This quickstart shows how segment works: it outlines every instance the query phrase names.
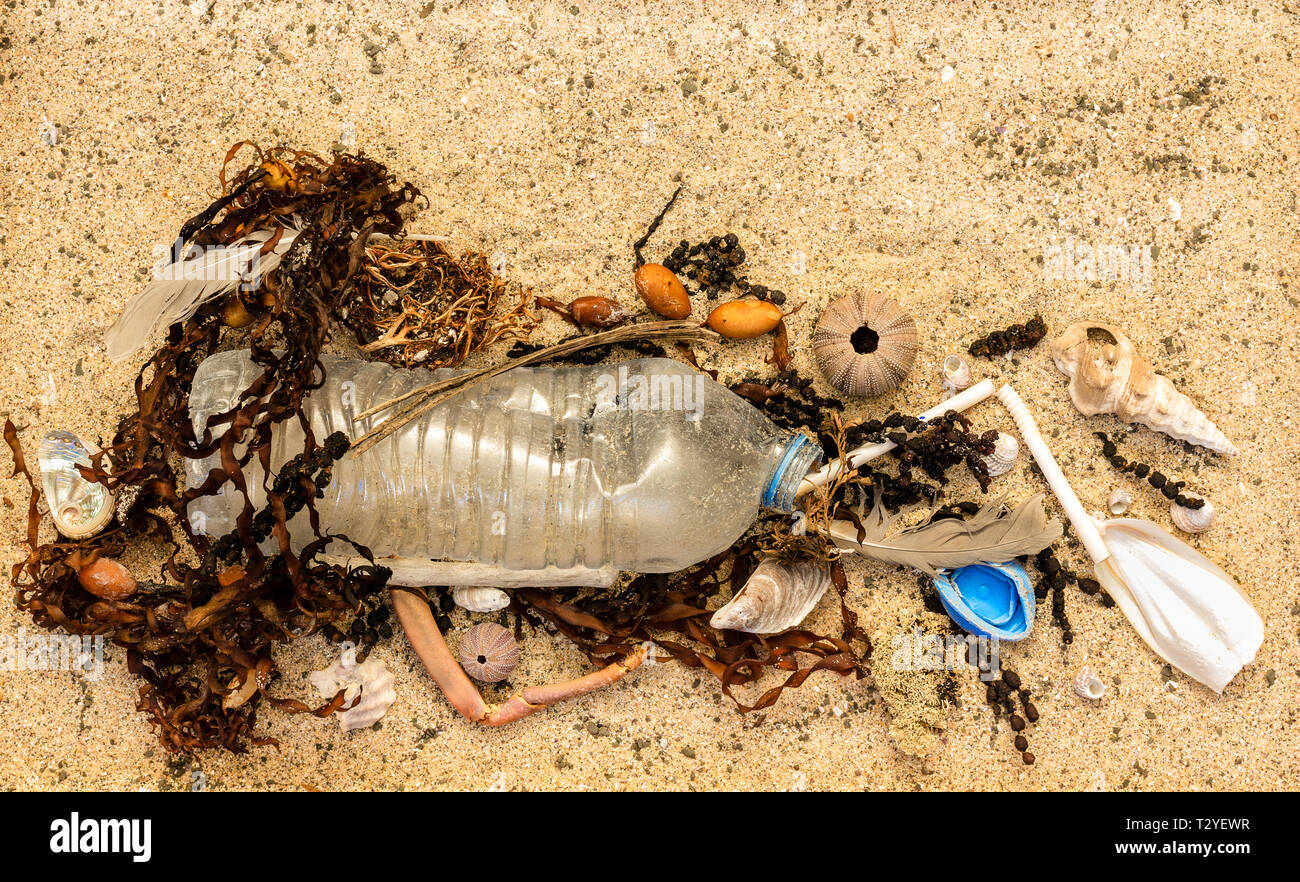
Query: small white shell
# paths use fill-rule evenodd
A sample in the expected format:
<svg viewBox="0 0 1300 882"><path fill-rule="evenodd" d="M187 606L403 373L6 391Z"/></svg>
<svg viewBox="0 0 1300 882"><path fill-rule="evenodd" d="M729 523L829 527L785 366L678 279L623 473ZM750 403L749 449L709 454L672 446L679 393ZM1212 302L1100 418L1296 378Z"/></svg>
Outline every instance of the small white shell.
<svg viewBox="0 0 1300 882"><path fill-rule="evenodd" d="M774 557L768 557L759 564L744 585L729 602L715 612L710 621L711 627L761 634L778 633L798 625L816 605L830 584L829 567L822 562L804 561L787 564Z"/></svg>
<svg viewBox="0 0 1300 882"><path fill-rule="evenodd" d="M474 586L455 586L452 591L453 599L457 605L469 611L482 613L493 612L506 608L510 603L510 596L498 588Z"/></svg>
<svg viewBox="0 0 1300 882"><path fill-rule="evenodd" d="M999 433L994 445L993 453L983 458L990 477L996 477L1009 471L1015 464L1019 451L1019 442L1015 437L1004 433Z"/></svg>
<svg viewBox="0 0 1300 882"><path fill-rule="evenodd" d="M1074 680L1074 690L1080 697L1094 701L1099 700L1103 697L1107 690L1106 684L1098 678L1089 667L1083 667Z"/></svg>
<svg viewBox="0 0 1300 882"><path fill-rule="evenodd" d="M940 371L944 389L956 392L964 390L972 384L972 376L969 364L960 356L955 354L950 354L944 358Z"/></svg>
<svg viewBox="0 0 1300 882"><path fill-rule="evenodd" d="M1133 501L1131 493L1125 487L1118 487L1113 490L1108 499L1107 508L1110 514L1114 516L1120 516L1125 514L1131 506Z"/></svg>
<svg viewBox="0 0 1300 882"><path fill-rule="evenodd" d="M98 452L98 448L81 440L74 433L58 430L47 433L42 440L38 452L38 459L44 495L52 519L60 534L72 539L89 537L101 531L113 518L115 511L114 497L103 484L86 480L76 466L91 467L91 455Z"/></svg>
<svg viewBox="0 0 1300 882"><path fill-rule="evenodd" d="M356 700L356 704L348 709L335 712L343 732L368 727L383 717L395 700L394 677L383 662L372 655L362 664L356 664L356 648L345 643L340 660L324 670L311 673L308 678L324 699L331 699L341 688L345 694L345 706Z"/></svg>
<svg viewBox="0 0 1300 882"><path fill-rule="evenodd" d="M1199 510L1178 505L1176 501L1171 502L1170 515L1172 521L1177 528L1185 532L1194 534L1208 531L1216 520L1216 509L1208 499L1205 503ZM1205 497L1186 491L1183 495L1190 498L1205 499Z"/></svg>

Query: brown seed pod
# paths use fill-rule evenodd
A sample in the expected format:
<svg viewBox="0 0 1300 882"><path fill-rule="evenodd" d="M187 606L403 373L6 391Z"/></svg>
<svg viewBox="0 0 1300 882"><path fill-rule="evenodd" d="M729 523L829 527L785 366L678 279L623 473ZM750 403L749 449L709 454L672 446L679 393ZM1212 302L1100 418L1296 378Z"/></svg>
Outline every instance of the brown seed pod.
<svg viewBox="0 0 1300 882"><path fill-rule="evenodd" d="M859 292L840 299L825 310L814 332L812 346L819 368L830 383L846 394L854 396L878 396L899 385L911 369L918 347L918 336L915 321L896 301L883 295Z"/></svg>
<svg viewBox="0 0 1300 882"><path fill-rule="evenodd" d="M230 295L223 306L222 315L223 322L228 326L234 328L243 328L253 323L255 317L245 306L240 298L236 295Z"/></svg>
<svg viewBox="0 0 1300 882"><path fill-rule="evenodd" d="M782 313L779 307L767 301L744 299L731 301L720 305L711 312L707 320L708 326L723 336L733 339L752 339L774 330L782 319Z"/></svg>
<svg viewBox="0 0 1300 882"><path fill-rule="evenodd" d="M137 582L127 568L115 560L100 557L90 564L80 567L78 571L78 582L90 593L107 600L121 601L131 597L137 589Z"/></svg>
<svg viewBox="0 0 1300 882"><path fill-rule="evenodd" d="M574 320L584 326L605 329L613 328L633 317L633 311L608 298L600 296L584 296L575 299L569 305L568 309Z"/></svg>
<svg viewBox="0 0 1300 882"><path fill-rule="evenodd" d="M486 682L496 682L506 679L517 665L519 648L511 633L505 628L493 623L482 623L471 628L461 640L458 651L459 659L467 674L476 679Z"/></svg>
<svg viewBox="0 0 1300 882"><path fill-rule="evenodd" d="M659 264L644 264L636 270L634 279L637 292L653 311L669 319L683 319L689 317L691 310L691 304L684 286L672 271Z"/></svg>

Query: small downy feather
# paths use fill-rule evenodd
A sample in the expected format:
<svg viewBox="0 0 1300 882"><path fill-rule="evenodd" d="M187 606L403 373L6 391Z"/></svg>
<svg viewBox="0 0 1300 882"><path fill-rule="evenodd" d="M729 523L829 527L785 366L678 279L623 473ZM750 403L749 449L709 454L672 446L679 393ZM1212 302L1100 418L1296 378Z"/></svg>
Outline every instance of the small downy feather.
<svg viewBox="0 0 1300 882"><path fill-rule="evenodd" d="M862 553L881 561L905 565L936 575L940 569L952 569L978 563L1001 563L1023 555L1034 554L1058 540L1062 534L1062 523L1056 518L1048 519L1043 504L1044 494L1040 493L1031 497L1002 517L1006 507L1002 499L988 503L969 519L946 518L885 538L897 518L886 514L877 498L870 514L863 520L864 536L859 542L857 525L845 520L834 521L828 532L838 548Z"/></svg>
<svg viewBox="0 0 1300 882"><path fill-rule="evenodd" d="M156 271L154 279L126 305L121 315L105 335L107 354L112 361L120 361L140 349L157 329L188 320L205 303L234 289L248 277L251 268L261 275L273 271L298 235L299 228L287 226L270 252L258 255L279 228L258 230L234 245L203 248L187 248L183 258L169 263Z"/></svg>

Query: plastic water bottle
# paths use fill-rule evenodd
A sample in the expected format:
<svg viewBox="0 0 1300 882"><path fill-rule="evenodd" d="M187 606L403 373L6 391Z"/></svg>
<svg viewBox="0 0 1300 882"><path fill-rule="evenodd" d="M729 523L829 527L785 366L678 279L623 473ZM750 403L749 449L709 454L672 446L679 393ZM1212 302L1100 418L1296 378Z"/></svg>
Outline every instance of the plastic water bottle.
<svg viewBox="0 0 1300 882"><path fill-rule="evenodd" d="M317 507L323 532L344 534L382 558L475 562L510 570L606 568L640 572L674 572L721 552L741 536L764 507L789 513L800 481L823 453L807 436L781 430L750 404L706 376L670 359L641 359L613 365L518 368L468 388L362 454L347 453L333 468L333 477ZM308 397L305 409L317 441L338 430L355 439L384 420L387 412L357 422L353 416L410 390L451 375L452 371L400 370L381 363L322 357L326 383ZM227 411L261 371L244 351L230 351L206 358L194 376L190 411L196 436L202 439L209 417ZM219 495L194 500L189 509L192 526L212 536L230 532L244 500L229 482ZM299 423L290 419L273 430L271 466L274 471L303 446ZM255 456L244 469L255 509L265 505L264 476ZM187 463L187 481L197 487L220 462L217 455ZM289 521L292 547L300 549L313 538L306 513Z"/></svg>

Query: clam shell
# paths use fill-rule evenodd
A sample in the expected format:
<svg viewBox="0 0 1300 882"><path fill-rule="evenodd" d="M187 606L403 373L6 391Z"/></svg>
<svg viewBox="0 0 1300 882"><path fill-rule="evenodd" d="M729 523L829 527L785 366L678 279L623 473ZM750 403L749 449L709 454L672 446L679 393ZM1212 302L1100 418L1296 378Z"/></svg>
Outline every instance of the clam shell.
<svg viewBox="0 0 1300 882"><path fill-rule="evenodd" d="M1075 692L1082 698L1095 701L1101 699L1107 690L1105 683L1098 678L1089 667L1083 667L1076 676L1073 684Z"/></svg>
<svg viewBox="0 0 1300 882"><path fill-rule="evenodd" d="M1120 516L1126 513L1132 505L1133 498L1129 490L1123 487L1118 487L1113 490L1108 499L1107 508L1112 516Z"/></svg>
<svg viewBox="0 0 1300 882"><path fill-rule="evenodd" d="M490 587L472 586L455 586L452 591L453 599L457 605L469 611L482 613L498 611L510 605L510 597L502 590Z"/></svg>
<svg viewBox="0 0 1300 882"><path fill-rule="evenodd" d="M1216 510L1211 502L1205 499L1205 503L1199 510L1178 505L1176 501L1171 503L1170 512L1171 520L1178 529L1191 534L1207 532L1216 520ZM1183 494L1191 498L1206 499L1198 494L1188 492Z"/></svg>
<svg viewBox="0 0 1300 882"><path fill-rule="evenodd" d="M496 682L506 679L517 665L520 648L508 629L493 623L482 623L471 628L463 637L458 648L458 656L462 666L471 677L486 682Z"/></svg>
<svg viewBox="0 0 1300 882"><path fill-rule="evenodd" d="M994 450L990 455L983 457L989 476L994 477L1001 475L1007 472L1014 466L1018 456L1020 444L1015 437L1005 433L999 433L994 445Z"/></svg>
<svg viewBox="0 0 1300 882"><path fill-rule="evenodd" d="M845 394L856 396L878 396L898 386L910 371L918 348L918 336L915 321L896 301L881 294L859 292L836 301L822 313L812 338L812 347L820 370L830 383Z"/></svg>
<svg viewBox="0 0 1300 882"><path fill-rule="evenodd" d="M356 701L353 707L335 712L343 731L369 727L384 716L395 700L394 677L388 670L384 662L372 656L362 663L357 665L355 647L346 647L338 661L326 669L311 673L308 678L323 699L330 699L341 689L345 692L346 704Z"/></svg>
<svg viewBox="0 0 1300 882"><path fill-rule="evenodd" d="M941 364L940 373L944 388L954 392L959 392L969 387L974 382L969 364L959 355L951 354L946 356Z"/></svg>
<svg viewBox="0 0 1300 882"><path fill-rule="evenodd" d="M716 611L709 622L712 627L761 634L778 633L798 625L816 605L830 584L829 566L821 562L807 561L784 563L773 556L761 561L745 584L728 603Z"/></svg>
<svg viewBox="0 0 1300 882"><path fill-rule="evenodd" d="M113 494L102 484L86 480L77 469L78 465L88 467L92 465L91 455L98 452L98 448L87 444L70 432L60 430L47 433L41 441L38 457L44 494L53 521L59 532L68 538L79 539L94 535L100 531L112 520L115 510Z"/></svg>

